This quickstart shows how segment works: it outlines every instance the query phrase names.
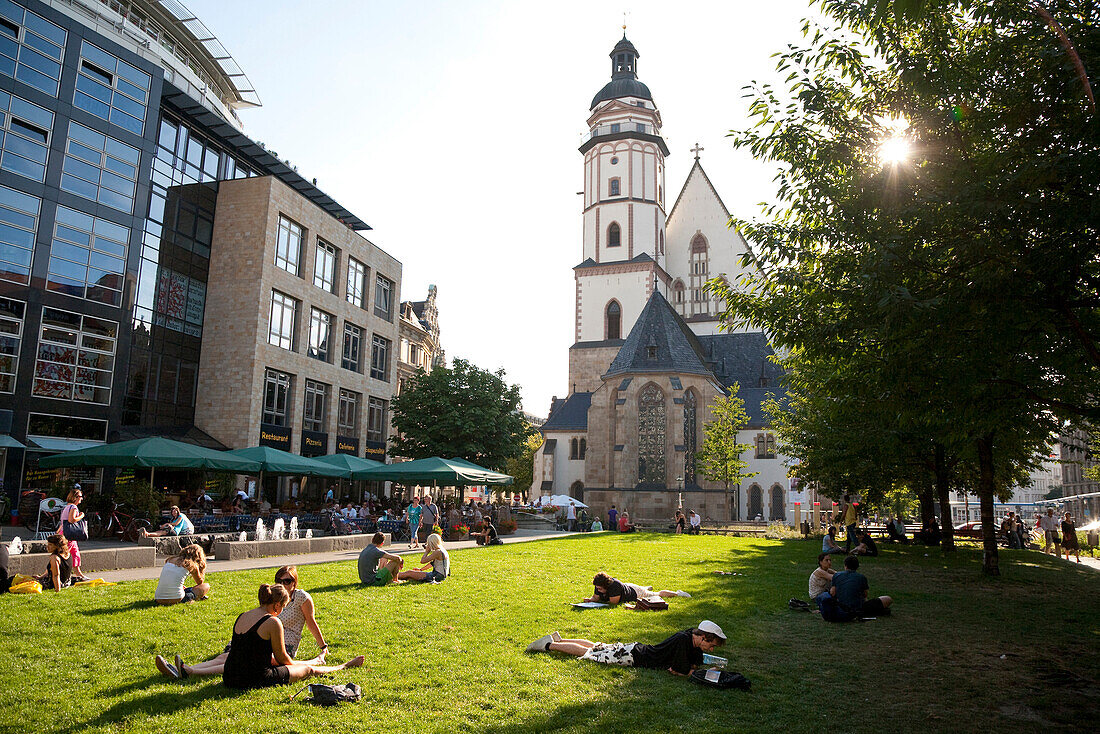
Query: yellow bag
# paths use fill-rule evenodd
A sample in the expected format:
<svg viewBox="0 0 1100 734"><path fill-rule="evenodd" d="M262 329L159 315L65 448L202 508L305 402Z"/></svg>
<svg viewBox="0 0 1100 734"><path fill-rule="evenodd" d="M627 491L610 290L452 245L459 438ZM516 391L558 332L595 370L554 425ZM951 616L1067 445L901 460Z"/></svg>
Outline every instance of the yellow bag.
<svg viewBox="0 0 1100 734"><path fill-rule="evenodd" d="M97 588L99 587L116 585L116 582L106 582L102 577L85 581L78 581L73 584L74 587L80 587Z"/></svg>
<svg viewBox="0 0 1100 734"><path fill-rule="evenodd" d="M16 594L41 594L43 590L41 584L32 577L20 574L16 574L13 583L9 590L9 593Z"/></svg>

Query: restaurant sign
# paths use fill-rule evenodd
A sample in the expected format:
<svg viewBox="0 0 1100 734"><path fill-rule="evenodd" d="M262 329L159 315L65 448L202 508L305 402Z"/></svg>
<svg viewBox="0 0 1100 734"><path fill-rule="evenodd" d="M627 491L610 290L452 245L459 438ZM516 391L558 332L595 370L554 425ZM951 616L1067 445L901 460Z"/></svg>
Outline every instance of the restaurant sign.
<svg viewBox="0 0 1100 734"><path fill-rule="evenodd" d="M303 456L322 456L328 454L328 434L323 432L308 431L302 430L301 450L300 453Z"/></svg>
<svg viewBox="0 0 1100 734"><path fill-rule="evenodd" d="M337 436L336 441L336 448L335 453L342 453L357 456L359 448L359 439L342 436Z"/></svg>
<svg viewBox="0 0 1100 734"><path fill-rule="evenodd" d="M364 456L365 458L384 463L386 462L386 443L378 441L364 440L365 451Z"/></svg>
<svg viewBox="0 0 1100 734"><path fill-rule="evenodd" d="M290 428L261 423L260 428L260 436L259 445L266 446L286 451L290 451L291 443L291 433Z"/></svg>

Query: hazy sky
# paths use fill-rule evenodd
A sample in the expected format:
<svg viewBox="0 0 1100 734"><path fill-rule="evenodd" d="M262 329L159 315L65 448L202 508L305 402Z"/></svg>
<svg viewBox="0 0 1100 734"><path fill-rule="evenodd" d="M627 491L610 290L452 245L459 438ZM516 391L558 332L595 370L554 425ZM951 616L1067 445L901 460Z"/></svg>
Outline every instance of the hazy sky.
<svg viewBox="0 0 1100 734"><path fill-rule="evenodd" d="M623 9L627 10L627 35L639 50L639 79L648 85L661 112L668 146L666 189L674 202L694 159L689 150L697 140L704 148L701 161L729 209L738 216L753 217L771 189L772 169L731 148L725 133L748 123L741 88L751 80L773 76L773 53L800 39L801 19L813 12L806 0L617 3L560 1L553 3L474 1L384 2L256 0L184 0L230 51L256 87L264 106L240 112L247 133L298 167L299 172L373 227L366 237L403 262L402 300L422 300L430 283L437 284L442 340L449 358L464 357L487 369L505 368L508 382L521 385L526 411L545 417L551 396L567 395L567 351L573 340L574 266L581 261L582 156L578 154L592 97L610 78L610 50L622 35Z"/></svg>

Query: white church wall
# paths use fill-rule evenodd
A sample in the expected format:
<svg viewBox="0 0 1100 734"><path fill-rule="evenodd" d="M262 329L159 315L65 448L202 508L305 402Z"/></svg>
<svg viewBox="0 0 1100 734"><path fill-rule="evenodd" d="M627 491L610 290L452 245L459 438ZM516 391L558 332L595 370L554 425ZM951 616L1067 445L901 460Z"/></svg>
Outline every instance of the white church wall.
<svg viewBox="0 0 1100 734"><path fill-rule="evenodd" d="M625 338L640 314L646 302L650 275L648 271L635 271L624 273L595 275L588 277L582 275L579 280L579 291L581 320L579 341L601 341L605 339L605 309L612 298L618 301L621 309L620 338Z"/></svg>
<svg viewBox="0 0 1100 734"><path fill-rule="evenodd" d="M571 442L573 438L579 439L586 436L583 432L570 431L554 432L546 433L546 439L558 439L552 455L553 469L553 494L567 494L570 487L577 481L584 482L584 461L579 459L571 459Z"/></svg>

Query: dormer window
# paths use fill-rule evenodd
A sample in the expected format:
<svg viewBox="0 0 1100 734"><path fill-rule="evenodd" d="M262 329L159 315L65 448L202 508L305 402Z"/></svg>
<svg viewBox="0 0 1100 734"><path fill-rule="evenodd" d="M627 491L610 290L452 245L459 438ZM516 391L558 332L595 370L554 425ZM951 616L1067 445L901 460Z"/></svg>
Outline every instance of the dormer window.
<svg viewBox="0 0 1100 734"><path fill-rule="evenodd" d="M657 345L648 345L647 348L647 359L653 361L657 359Z"/></svg>

